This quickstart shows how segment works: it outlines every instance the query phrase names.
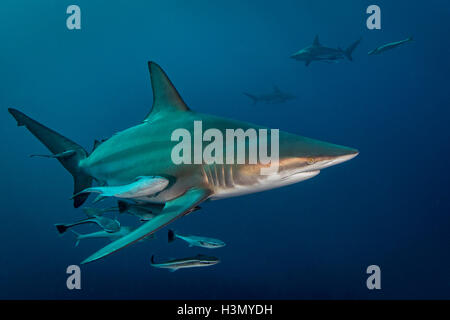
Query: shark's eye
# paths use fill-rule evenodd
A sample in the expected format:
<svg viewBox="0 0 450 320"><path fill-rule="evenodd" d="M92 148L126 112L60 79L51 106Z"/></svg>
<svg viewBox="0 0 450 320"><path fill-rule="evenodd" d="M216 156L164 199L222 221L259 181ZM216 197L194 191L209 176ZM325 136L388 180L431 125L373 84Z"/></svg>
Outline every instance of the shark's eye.
<svg viewBox="0 0 450 320"><path fill-rule="evenodd" d="M307 163L310 164L310 165L315 163L315 159L313 158L307 158Z"/></svg>

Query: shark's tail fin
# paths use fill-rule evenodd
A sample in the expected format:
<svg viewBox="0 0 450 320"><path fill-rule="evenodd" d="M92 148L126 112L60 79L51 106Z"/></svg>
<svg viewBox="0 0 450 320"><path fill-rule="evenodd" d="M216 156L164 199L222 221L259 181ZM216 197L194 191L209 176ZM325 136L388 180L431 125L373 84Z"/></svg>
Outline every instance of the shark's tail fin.
<svg viewBox="0 0 450 320"><path fill-rule="evenodd" d="M30 118L21 112L15 109L9 108L8 110L16 120L18 126L24 126L50 150L55 158L70 172L74 179L74 194L78 193L86 188L90 187L92 183L92 178L80 170L80 161L87 157L87 152L82 147L49 128ZM74 207L80 207L85 201L89 194L87 193L74 197Z"/></svg>
<svg viewBox="0 0 450 320"><path fill-rule="evenodd" d="M168 234L168 242L170 243L174 241L175 239L175 234L173 230L169 229Z"/></svg>
<svg viewBox="0 0 450 320"><path fill-rule="evenodd" d="M247 93L244 92L243 94L245 95L251 99L252 99L254 105L255 103L256 105L257 99L258 101L257 97L251 94Z"/></svg>
<svg viewBox="0 0 450 320"><path fill-rule="evenodd" d="M347 49L343 51L344 55L346 56L349 61L353 61L352 54L353 52L360 43L362 39L361 37L360 39L359 39L350 45Z"/></svg>

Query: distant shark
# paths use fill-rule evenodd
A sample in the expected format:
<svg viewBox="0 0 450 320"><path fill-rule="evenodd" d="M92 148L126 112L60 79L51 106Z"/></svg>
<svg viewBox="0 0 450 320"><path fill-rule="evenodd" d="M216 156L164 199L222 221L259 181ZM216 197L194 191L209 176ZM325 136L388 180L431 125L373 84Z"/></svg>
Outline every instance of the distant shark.
<svg viewBox="0 0 450 320"><path fill-rule="evenodd" d="M368 55L377 55L391 49L393 49L406 43L413 41L413 37L409 37L409 38L402 40L386 44L376 48L377 49L372 50L368 52Z"/></svg>
<svg viewBox="0 0 450 320"><path fill-rule="evenodd" d="M290 57L296 60L304 61L306 66L309 66L310 63L314 61L329 62L335 62L346 57L348 60L353 61L352 54L361 41L361 38L352 44L345 50L326 47L321 45L317 34L312 45L298 51Z"/></svg>
<svg viewBox="0 0 450 320"><path fill-rule="evenodd" d="M104 257L152 234L177 219L193 211L201 203L209 199L218 199L267 190L291 184L314 177L323 169L352 159L358 154L357 150L279 131L278 170L272 174L262 173L267 164L259 163L225 163L175 164L171 153L178 142L170 139L174 131L180 129L195 135L195 123L201 122L204 128L211 128L224 134L229 130L267 130L267 128L247 123L194 112L185 103L163 70L156 63L148 62L153 92L153 108L142 122L132 127L117 133L99 145L89 154L79 145L48 128L15 109L8 109L19 126L24 126L44 144L53 154L58 155L57 160L70 172L74 179L74 207L80 207L90 194L84 191L91 187L93 180L103 187L101 191L108 194L106 186L121 190L126 190L128 199L132 190L137 190L140 195L147 195L139 201L164 204L162 211L152 219L142 224L135 230L107 245L87 258L81 263L87 263ZM260 144L259 140L249 136L250 144ZM142 181L145 185L136 188L135 181ZM152 196L145 193L146 188L155 192ZM156 184L152 185L150 177L155 177ZM166 187L158 182L168 180Z"/></svg>
<svg viewBox="0 0 450 320"><path fill-rule="evenodd" d="M288 93L283 92L276 86L273 87L273 91L272 93L256 95L257 94L242 93L245 95L251 99L252 99L253 103L255 104L259 102L270 103L284 103L288 101L296 98L295 96Z"/></svg>

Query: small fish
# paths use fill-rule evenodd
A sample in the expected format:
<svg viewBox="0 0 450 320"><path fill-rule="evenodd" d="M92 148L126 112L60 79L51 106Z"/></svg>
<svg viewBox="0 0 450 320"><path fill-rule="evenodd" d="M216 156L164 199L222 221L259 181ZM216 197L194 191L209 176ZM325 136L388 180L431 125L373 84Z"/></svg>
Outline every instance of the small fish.
<svg viewBox="0 0 450 320"><path fill-rule="evenodd" d="M45 154L35 154L29 156L31 157L36 157L55 158L57 159L62 158L68 158L76 154L76 151L74 150L69 150L59 153L47 155Z"/></svg>
<svg viewBox="0 0 450 320"><path fill-rule="evenodd" d="M65 224L55 224L55 226L60 234L65 233L68 229L78 225L86 224L91 223L97 224L100 227L105 231L108 232L116 232L120 230L120 222L114 219L111 219L106 217L98 216L93 216L95 217L90 217L73 223Z"/></svg>
<svg viewBox="0 0 450 320"><path fill-rule="evenodd" d="M390 43L380 46L375 49L368 52L368 55L376 55L388 50L395 48L405 43L413 41L413 37L409 37L409 38L403 40Z"/></svg>
<svg viewBox="0 0 450 320"><path fill-rule="evenodd" d="M115 232L107 232L103 230L91 233L86 234L82 234L78 233L73 230L71 230L76 236L76 241L75 246L78 246L79 242L84 239L105 238L110 239L108 240L113 241L126 235L135 230L135 228L128 226L121 226L119 230ZM154 237L153 233L152 235L143 239L143 240L147 240Z"/></svg>
<svg viewBox="0 0 450 320"><path fill-rule="evenodd" d="M169 260L165 262L159 263L155 263L153 254L151 260L151 266L158 268L166 268L173 272L179 269L183 268L204 267L213 265L218 263L221 261L215 257L198 254L197 256L179 259Z"/></svg>
<svg viewBox="0 0 450 320"><path fill-rule="evenodd" d="M148 203L136 204L120 200L118 202L118 209L119 213L127 213L135 216L144 221L150 220L160 213L161 213L165 205L165 204L152 203Z"/></svg>
<svg viewBox="0 0 450 320"><path fill-rule="evenodd" d="M152 219L156 216L160 214L163 210L165 206L165 203L151 203L147 202L137 203L132 203L127 201L119 200L118 203L118 209L119 213L127 213L133 215L137 217L142 221L147 221ZM198 205L187 212L186 215L194 211L201 209Z"/></svg>
<svg viewBox="0 0 450 320"><path fill-rule="evenodd" d="M141 176L136 178L136 180L130 183L125 185L113 186L107 186L89 187L78 193L73 195L72 198L76 198L78 196L82 194L91 193L100 193L96 200L97 202L102 198L106 197L129 198L137 198L137 199L146 197L151 196L161 191L166 188L169 183L169 180L165 178L156 176Z"/></svg>
<svg viewBox="0 0 450 320"><path fill-rule="evenodd" d="M199 236L195 236L191 235L185 236L177 234L172 230L168 230L168 243L172 242L177 238L178 238L185 241L189 244L189 247L196 246L210 249L219 248L225 246L226 244L222 241L218 239L211 238Z"/></svg>
<svg viewBox="0 0 450 320"><path fill-rule="evenodd" d="M100 208L88 207L84 207L83 210L85 214L89 217L101 216L105 213L110 212L116 212L119 210L115 207L107 208Z"/></svg>

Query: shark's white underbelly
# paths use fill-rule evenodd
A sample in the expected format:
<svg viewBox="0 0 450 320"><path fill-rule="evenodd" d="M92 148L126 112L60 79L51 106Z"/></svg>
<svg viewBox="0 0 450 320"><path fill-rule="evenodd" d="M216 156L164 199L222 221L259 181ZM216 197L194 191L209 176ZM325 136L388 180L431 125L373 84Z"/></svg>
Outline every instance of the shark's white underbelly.
<svg viewBox="0 0 450 320"><path fill-rule="evenodd" d="M321 170L298 172L293 171L288 173L267 175L268 176L261 175L253 179L247 179L237 176L237 172L233 174L232 167L216 166L210 166L204 168L205 174L205 178L207 183L213 191L213 193L209 199L214 200L243 195L258 192L285 186L309 179L319 174Z"/></svg>

